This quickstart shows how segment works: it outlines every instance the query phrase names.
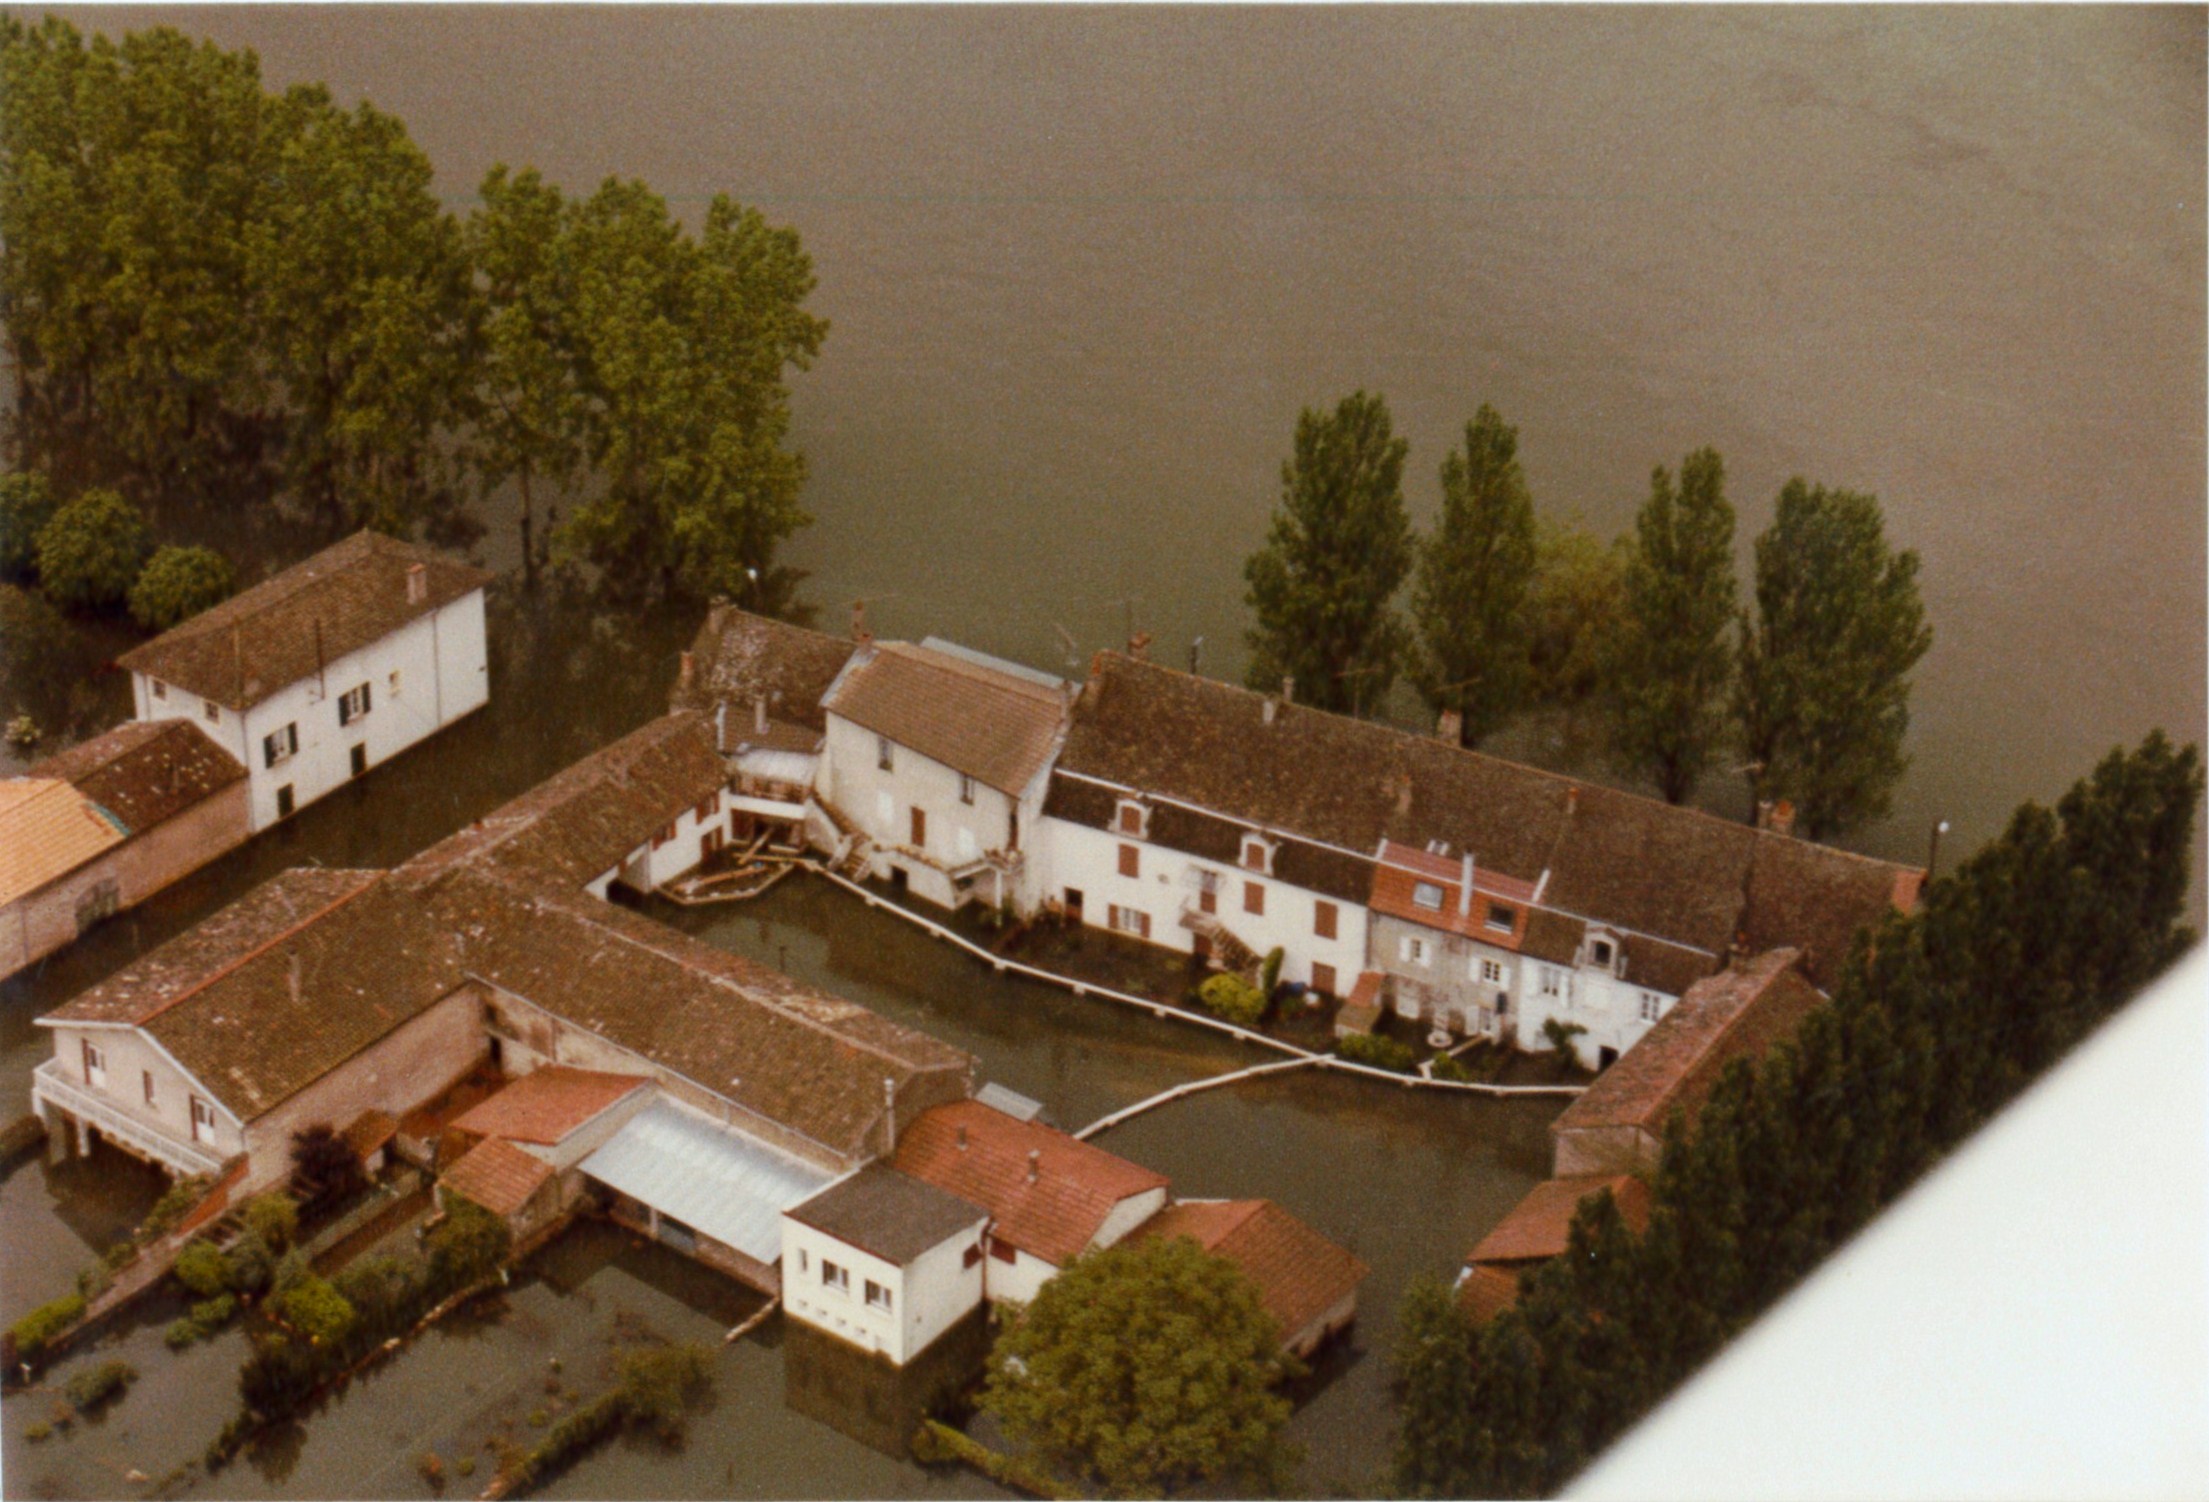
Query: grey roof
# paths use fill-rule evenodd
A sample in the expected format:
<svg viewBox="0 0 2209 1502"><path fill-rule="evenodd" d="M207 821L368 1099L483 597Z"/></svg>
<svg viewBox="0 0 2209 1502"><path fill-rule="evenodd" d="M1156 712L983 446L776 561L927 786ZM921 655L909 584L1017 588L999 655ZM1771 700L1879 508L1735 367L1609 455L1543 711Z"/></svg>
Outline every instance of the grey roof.
<svg viewBox="0 0 2209 1502"><path fill-rule="evenodd" d="M1055 690L1063 690L1068 680L1040 669L989 654L931 634L922 640L922 647L966 660L973 664L1013 675Z"/></svg>
<svg viewBox="0 0 2209 1502"><path fill-rule="evenodd" d="M578 1166L583 1173L766 1265L780 1257L780 1213L812 1197L834 1176L736 1130L711 1121L662 1098L647 1106Z"/></svg>
<svg viewBox="0 0 2209 1502"><path fill-rule="evenodd" d="M976 1093L975 1098L978 1103L988 1106L1024 1122L1036 1120L1045 1113L1042 1103L1019 1094L998 1083L990 1082L983 1085Z"/></svg>
<svg viewBox="0 0 2209 1502"><path fill-rule="evenodd" d="M952 1238L974 1231L990 1212L970 1201L877 1162L833 1184L814 1197L786 1212L792 1219L900 1268Z"/></svg>

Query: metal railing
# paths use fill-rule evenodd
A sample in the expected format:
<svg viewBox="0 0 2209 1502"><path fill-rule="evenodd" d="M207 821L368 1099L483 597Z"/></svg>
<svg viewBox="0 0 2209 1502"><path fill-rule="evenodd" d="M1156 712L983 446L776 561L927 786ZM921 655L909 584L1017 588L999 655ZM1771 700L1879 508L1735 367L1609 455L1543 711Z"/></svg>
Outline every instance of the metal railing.
<svg viewBox="0 0 2209 1502"><path fill-rule="evenodd" d="M90 1089L70 1078L60 1060L48 1059L34 1071L33 1103L43 1100L117 1141L182 1174L219 1173L225 1160L208 1146L175 1138L155 1126L122 1111Z"/></svg>

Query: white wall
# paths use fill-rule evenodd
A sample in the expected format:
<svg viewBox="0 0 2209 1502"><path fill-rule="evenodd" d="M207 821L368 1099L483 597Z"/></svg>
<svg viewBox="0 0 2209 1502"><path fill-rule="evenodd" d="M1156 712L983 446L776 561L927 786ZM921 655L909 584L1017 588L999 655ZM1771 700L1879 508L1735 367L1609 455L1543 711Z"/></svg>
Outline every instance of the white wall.
<svg viewBox="0 0 2209 1502"><path fill-rule="evenodd" d="M367 646L329 661L321 674L290 684L240 715L218 706L210 717L204 701L172 685L157 699L145 674L132 675L140 719L193 718L248 768L252 827L256 832L277 821L277 788L290 784L296 810L350 780L352 747L365 745L368 768L373 768L487 702L488 682L483 591L478 590L451 602ZM298 750L272 768L267 765L263 738L288 725L297 726ZM371 686L370 712L339 725L341 696L364 682Z"/></svg>
<svg viewBox="0 0 2209 1502"><path fill-rule="evenodd" d="M985 1253L987 1297L993 1302L1027 1303L1032 1301L1043 1285L1058 1273L1059 1267L1023 1250L1014 1249L1014 1259L1007 1263L991 1253Z"/></svg>
<svg viewBox="0 0 2209 1502"><path fill-rule="evenodd" d="M1576 967L1526 959L1524 981L1513 993L1519 1016L1517 1035L1520 1048L1537 1051L1551 1047L1542 1030L1547 1018L1556 1017L1587 1029L1573 1040L1576 1055L1583 1067L1597 1068L1606 1046L1622 1057L1655 1023L1643 1015L1642 1000L1645 993L1656 997L1658 1018L1668 1011L1676 999L1616 978L1604 969L1590 965ZM1546 971L1558 977L1560 995L1543 995L1542 978Z"/></svg>
<svg viewBox="0 0 2209 1502"><path fill-rule="evenodd" d="M1185 953L1192 952L1194 934L1180 924L1184 906L1194 908L1198 901L1197 871L1211 871L1218 875L1217 915L1223 927L1261 956L1276 946L1285 951L1281 980L1310 984L1315 962L1334 967L1338 992L1346 993L1365 966L1368 916L1363 903L1330 898L1252 871L1200 859L1129 836L1051 818L1047 824L1048 882L1043 894L1061 898L1068 887L1082 891L1084 922L1095 927L1109 927L1111 904L1134 908L1150 914L1150 942ZM1336 908L1336 937L1321 939L1315 931L1316 906L1330 900ZM1138 848L1139 874L1134 879L1119 875L1119 848L1128 843ZM1245 912L1245 883L1257 883L1264 891L1264 914Z"/></svg>
<svg viewBox="0 0 2209 1502"><path fill-rule="evenodd" d="M903 1365L983 1300L983 1262L965 1266L965 1252L979 1244L986 1221L981 1219L925 1252L902 1268L785 1215L782 1219L781 1268L785 1309L795 1318ZM848 1293L823 1283L823 1259L839 1265L849 1273ZM892 1305L887 1311L866 1304L865 1283L870 1279L890 1290Z"/></svg>
<svg viewBox="0 0 2209 1502"><path fill-rule="evenodd" d="M956 906L959 896L944 872L971 864L986 852L1010 847L1014 809L1021 808L1021 843L1027 844L1040 817L1042 775L1025 804L975 780L971 804L960 799L960 773L904 745L893 745L891 771L880 771L876 732L830 713L819 776L822 794L882 848L875 863L875 874L884 876L892 865L906 869L910 890L943 906ZM917 806L925 813L925 840L916 848L911 839L911 810ZM985 876L974 887L986 900L994 888ZM899 859L899 852L910 852L921 859Z"/></svg>
<svg viewBox="0 0 2209 1502"><path fill-rule="evenodd" d="M244 1130L236 1117L144 1034L133 1028L62 1026L53 1028L54 1057L68 1083L88 1091L111 1109L179 1143L193 1143L189 1102L194 1095L214 1106L213 1138L198 1145L224 1159L245 1150ZM88 1040L105 1053L105 1086L90 1085L83 1070L83 1043ZM147 1103L144 1075L153 1076L153 1102Z"/></svg>

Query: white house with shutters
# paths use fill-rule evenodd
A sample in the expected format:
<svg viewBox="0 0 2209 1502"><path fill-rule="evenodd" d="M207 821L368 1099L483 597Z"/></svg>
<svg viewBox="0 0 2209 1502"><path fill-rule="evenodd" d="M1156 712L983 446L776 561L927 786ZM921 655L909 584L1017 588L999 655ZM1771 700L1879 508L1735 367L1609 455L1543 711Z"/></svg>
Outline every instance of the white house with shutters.
<svg viewBox="0 0 2209 1502"><path fill-rule="evenodd" d="M141 720L189 718L248 769L250 827L262 830L486 704L489 695L484 591L492 576L463 562L365 530L197 616L118 659L132 673L135 714Z"/></svg>

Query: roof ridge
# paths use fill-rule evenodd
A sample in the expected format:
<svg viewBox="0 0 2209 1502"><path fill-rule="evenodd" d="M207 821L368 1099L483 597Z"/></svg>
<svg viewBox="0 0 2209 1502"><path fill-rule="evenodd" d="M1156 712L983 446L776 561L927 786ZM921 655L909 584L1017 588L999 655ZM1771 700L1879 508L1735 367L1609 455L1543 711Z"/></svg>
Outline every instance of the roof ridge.
<svg viewBox="0 0 2209 1502"><path fill-rule="evenodd" d="M369 878L270 938L212 972L134 1021L132 1026L141 1028L283 943L312 926L372 888L388 873L376 871L369 873Z"/></svg>
<svg viewBox="0 0 2209 1502"><path fill-rule="evenodd" d="M1050 688L922 644L903 641L889 641L874 644L880 649L934 670L950 672L1043 703L1063 703L1063 696Z"/></svg>

